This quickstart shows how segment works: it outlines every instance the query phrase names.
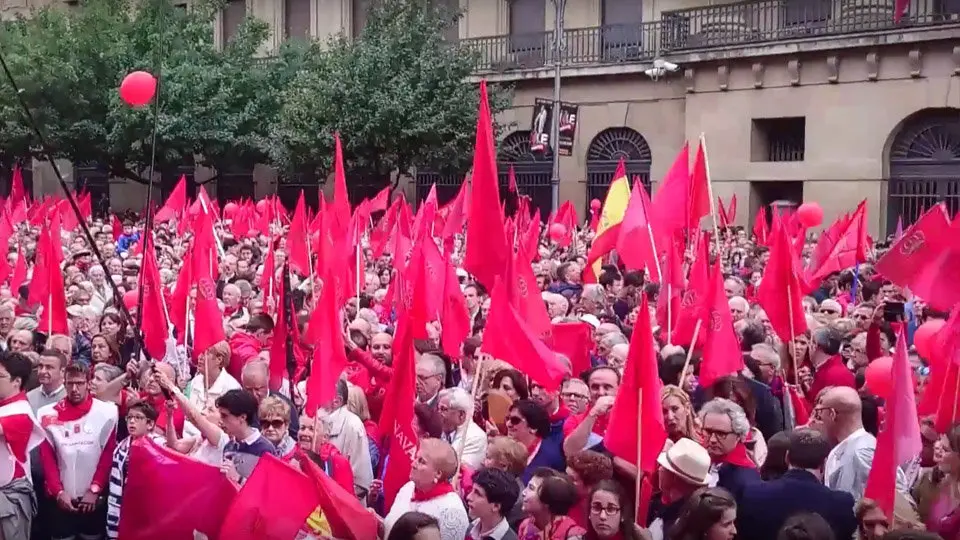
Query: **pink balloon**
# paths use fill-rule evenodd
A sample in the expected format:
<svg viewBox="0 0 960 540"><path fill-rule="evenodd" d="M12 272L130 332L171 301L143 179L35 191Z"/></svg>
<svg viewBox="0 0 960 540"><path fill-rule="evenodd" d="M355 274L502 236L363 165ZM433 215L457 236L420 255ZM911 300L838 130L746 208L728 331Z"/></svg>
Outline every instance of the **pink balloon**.
<svg viewBox="0 0 960 540"><path fill-rule="evenodd" d="M593 199L590 204L590 208L595 212L599 210L601 208L602 204L600 200L598 199Z"/></svg>
<svg viewBox="0 0 960 540"><path fill-rule="evenodd" d="M801 204L797 210L798 218L801 224L808 228L817 227L822 223L823 217L823 211L819 204L815 202Z"/></svg>
<svg viewBox="0 0 960 540"><path fill-rule="evenodd" d="M270 205L266 199L262 199L258 201L257 202L255 206L255 207L258 213L265 213Z"/></svg>
<svg viewBox="0 0 960 540"><path fill-rule="evenodd" d="M153 98L155 94L157 86L156 78L150 73L143 71L136 71L127 75L122 81L119 89L121 98L129 105L136 107L148 104Z"/></svg>
<svg viewBox="0 0 960 540"><path fill-rule="evenodd" d="M915 332L913 340L917 351L920 357L929 361L932 359L936 343L936 334L946 325L946 321L939 319L931 319L919 326Z"/></svg>
<svg viewBox="0 0 960 540"><path fill-rule="evenodd" d="M565 236L567 232L566 226L561 223L555 223L550 226L549 233L550 238L555 242L557 242Z"/></svg>
<svg viewBox="0 0 960 540"><path fill-rule="evenodd" d="M874 360L866 367L865 374L865 380L867 389L874 395L885 399L888 398L892 388L892 371L893 357L885 356Z"/></svg>
<svg viewBox="0 0 960 540"><path fill-rule="evenodd" d="M229 202L224 205L223 210L223 216L226 218L232 218L239 208L237 204L233 202Z"/></svg>

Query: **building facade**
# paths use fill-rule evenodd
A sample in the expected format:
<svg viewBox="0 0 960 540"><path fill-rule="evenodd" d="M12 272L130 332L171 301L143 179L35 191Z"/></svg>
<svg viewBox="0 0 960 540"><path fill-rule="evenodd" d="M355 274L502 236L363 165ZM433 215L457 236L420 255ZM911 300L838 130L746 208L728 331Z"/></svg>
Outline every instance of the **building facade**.
<svg viewBox="0 0 960 540"><path fill-rule="evenodd" d="M509 126L499 146L501 180L505 185L512 166L521 192L529 194L544 213L550 211L551 149L536 144L544 125L543 100L552 101L555 69L561 72L561 100L567 113L560 143L560 199L573 201L583 216L592 198L602 198L621 157L631 177L637 177L654 190L686 140L694 147L701 134L706 141L714 195L726 200L738 196L737 224L748 225L758 208L777 200L815 200L823 206L827 223L867 199L871 231L875 236L892 232L899 217L910 224L925 207L944 200L953 212L960 210L960 0L912 0L900 24L894 24L894 0L646 0L458 0L436 0L463 10L458 37L481 56L480 78L512 84L515 102L498 120ZM355 35L362 29L371 0L232 0L222 13L217 32L226 39L247 13L261 18L274 26L274 46L287 36L324 36L343 31ZM239 194L262 196L277 189L276 173L265 167L226 176L210 189L223 198ZM115 208L142 206L144 187L102 178ZM453 193L463 177L444 178L422 171L405 184L409 197L422 196L433 181L448 186L440 192ZM38 193L55 192L56 183L45 166L37 163L31 175ZM556 4L564 7L559 55L555 47ZM212 172L185 167L200 182ZM676 71L653 69L660 58ZM84 183L84 169L75 169L73 181Z"/></svg>

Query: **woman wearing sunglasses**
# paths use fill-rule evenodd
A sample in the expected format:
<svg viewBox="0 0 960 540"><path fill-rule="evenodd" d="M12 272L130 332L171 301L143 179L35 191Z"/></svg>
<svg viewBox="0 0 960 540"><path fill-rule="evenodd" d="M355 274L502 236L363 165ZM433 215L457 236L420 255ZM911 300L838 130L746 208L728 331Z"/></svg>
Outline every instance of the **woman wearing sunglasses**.
<svg viewBox="0 0 960 540"><path fill-rule="evenodd" d="M506 417L508 436L521 443L527 448L528 454L527 465L521 478L527 484L537 468L546 467L559 471L563 471L567 468L562 449L562 442L556 438L550 436L551 429L549 416L543 408L531 400L521 399L512 404Z"/></svg>
<svg viewBox="0 0 960 540"><path fill-rule="evenodd" d="M289 461L297 447L296 441L290 436L288 431L290 414L289 405L277 397L267 396L261 402L259 409L259 417L261 434L276 447L278 456L285 461Z"/></svg>

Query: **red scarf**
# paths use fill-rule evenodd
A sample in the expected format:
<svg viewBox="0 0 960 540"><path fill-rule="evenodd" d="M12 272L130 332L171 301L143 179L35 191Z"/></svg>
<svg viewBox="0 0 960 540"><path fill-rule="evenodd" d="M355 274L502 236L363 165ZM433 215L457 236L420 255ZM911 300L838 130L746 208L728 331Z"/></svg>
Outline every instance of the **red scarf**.
<svg viewBox="0 0 960 540"><path fill-rule="evenodd" d="M56 404L54 409L57 413L57 419L61 422L67 422L79 420L90 412L93 402L93 396L88 394L86 398L81 402L75 405L71 403L65 398Z"/></svg>
<svg viewBox="0 0 960 540"><path fill-rule="evenodd" d="M415 488L413 496L411 500L413 502L424 502L454 492L454 488L449 481L442 481L437 484L428 490L424 491Z"/></svg>
<svg viewBox="0 0 960 540"><path fill-rule="evenodd" d="M749 455L746 446L742 443L738 443L735 448L723 457L718 459L718 464L729 464L745 468L753 469L757 468L756 464Z"/></svg>

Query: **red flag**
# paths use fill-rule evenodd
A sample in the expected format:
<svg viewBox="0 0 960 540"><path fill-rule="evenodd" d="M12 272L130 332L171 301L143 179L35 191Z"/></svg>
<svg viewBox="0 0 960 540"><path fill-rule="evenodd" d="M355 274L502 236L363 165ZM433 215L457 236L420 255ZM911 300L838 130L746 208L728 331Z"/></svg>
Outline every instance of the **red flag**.
<svg viewBox="0 0 960 540"><path fill-rule="evenodd" d="M183 214L187 207L186 176L182 174L178 182L159 211L155 214L154 219L157 223L162 223L174 219L179 219Z"/></svg>
<svg viewBox="0 0 960 540"><path fill-rule="evenodd" d="M44 259L46 286L43 303L43 307L39 318L38 331L47 335L58 334L70 335L67 320L65 292L63 277L60 268L63 254L56 251L59 242L55 243L50 239L44 243L47 250ZM42 232L46 236L52 237L59 234L59 229Z"/></svg>
<svg viewBox="0 0 960 540"><path fill-rule="evenodd" d="M688 219L690 186L689 159L689 145L685 144L676 157L654 196L649 218L663 234L673 234L674 231L686 228L690 220Z"/></svg>
<svg viewBox="0 0 960 540"><path fill-rule="evenodd" d="M903 17L909 10L910 0L895 0L894 24L899 24Z"/></svg>
<svg viewBox="0 0 960 540"><path fill-rule="evenodd" d="M195 538L197 531L209 538L217 538L231 503L238 491L219 468L198 461L156 444L146 437L131 442L127 464L128 470L123 490L123 502L119 525L119 537L128 540L170 540Z"/></svg>
<svg viewBox="0 0 960 540"><path fill-rule="evenodd" d="M220 540L250 539L255 540L287 540L295 538L309 516L321 504L315 485L307 476L270 454L264 454L259 459L253 471L232 503L223 521L219 536Z"/></svg>
<svg viewBox="0 0 960 540"><path fill-rule="evenodd" d="M504 232L504 223L501 208L492 126L492 120L488 102L486 81L481 80L478 119L472 173L469 218L467 225L466 250L463 267L485 285L489 287L495 284L496 279L504 270L510 256Z"/></svg>
<svg viewBox="0 0 960 540"><path fill-rule="evenodd" d="M896 496L896 483L897 471L900 466L916 458L922 450L922 443L917 413L914 378L907 354L906 338L901 327L898 337L896 349L893 359L891 396L887 399L883 425L877 437L875 453L866 486L864 496L875 500L889 519L893 520L894 501Z"/></svg>
<svg viewBox="0 0 960 540"><path fill-rule="evenodd" d="M383 409L379 424L380 432L385 434L388 455L383 478L384 508L391 508L398 491L409 479L411 469L419 442L416 432L413 428L414 417L414 406L416 399L416 361L411 324L408 314L403 309L398 325L397 334L394 344L394 372L384 397L384 403L393 404Z"/></svg>
<svg viewBox="0 0 960 540"><path fill-rule="evenodd" d="M662 385L658 372L658 364L646 295L641 301L640 312L632 336L622 382L610 415L609 422L604 439L604 447L614 455L636 465L645 473L652 473L656 468L656 461L667 439L661 405L661 391Z"/></svg>
<svg viewBox="0 0 960 540"><path fill-rule="evenodd" d="M388 207L390 203L390 195L393 187L389 185L384 188L372 199L370 199L368 209L371 214L376 212L385 211Z"/></svg>
<svg viewBox="0 0 960 540"><path fill-rule="evenodd" d="M156 259L156 252L151 238L152 234L149 230L144 241L142 270L140 276L140 286L143 290L142 304L139 308L142 314L142 327L144 346L148 354L155 359L162 359L166 352L166 339L169 335L167 317L163 305L164 301L158 263Z"/></svg>
<svg viewBox="0 0 960 540"><path fill-rule="evenodd" d="M111 214L112 221L111 222L112 230L112 234L114 242L117 242L120 237L123 233L123 223L121 222L116 214Z"/></svg>
<svg viewBox="0 0 960 540"><path fill-rule="evenodd" d="M26 192L24 185L21 168L19 165L15 165L12 174L10 195L8 199L15 207L19 202L28 200L28 195Z"/></svg>
<svg viewBox="0 0 960 540"><path fill-rule="evenodd" d="M308 241L308 228L305 203L303 191L301 189L294 212L287 238L287 258L290 269L298 273L302 276L309 276L311 272L311 266L307 243Z"/></svg>
<svg viewBox="0 0 960 540"><path fill-rule="evenodd" d="M551 328L551 320L540 292L528 258L521 251L512 252L511 262L504 280L509 301L519 315L529 326L536 336L544 336L548 334Z"/></svg>
<svg viewBox="0 0 960 540"><path fill-rule="evenodd" d="M193 351L194 357L198 356L214 345L226 339L223 324L223 315L218 304L216 278L213 268L216 258L212 255L213 229L210 215L206 213L200 213L197 219L198 230L194 242L192 257L192 271L197 289L195 301L195 317Z"/></svg>
<svg viewBox="0 0 960 540"><path fill-rule="evenodd" d="M735 225L737 210L738 203L736 193L731 198L730 202L726 210L727 226L731 226Z"/></svg>
<svg viewBox="0 0 960 540"><path fill-rule="evenodd" d="M572 375L577 376L591 368L590 354L593 344L592 339L593 329L587 322L565 322L552 324L550 334L546 340L552 350L569 358L571 365Z"/></svg>
<svg viewBox="0 0 960 540"><path fill-rule="evenodd" d="M810 269L806 280L809 287L816 287L824 277L829 275L852 267L867 260L866 248L868 244L866 218L866 201L862 201L852 215L841 217L828 229L821 234L811 258Z"/></svg>
<svg viewBox="0 0 960 540"><path fill-rule="evenodd" d="M185 254L183 264L179 273L172 292L169 297L168 312L172 323L177 331L177 339L179 344L184 344L188 327L188 311L191 301L190 294L193 283L193 257L192 250L188 250Z"/></svg>
<svg viewBox="0 0 960 540"><path fill-rule="evenodd" d="M695 348L699 348L706 340L706 330L704 318L709 309L709 296L713 284L711 280L709 264L709 244L704 235L700 235L694 254L695 258L692 265L688 282L682 294L674 328L671 343L687 346L692 344ZM701 321L701 327L698 333L696 343L693 343L697 321Z"/></svg>
<svg viewBox="0 0 960 540"><path fill-rule="evenodd" d="M276 319L269 357L269 386L271 390L279 392L283 379L289 377L287 362L288 355L287 340L292 329L288 328L285 306L285 286L284 282L287 278L285 273L280 285L276 290L277 300Z"/></svg>
<svg viewBox="0 0 960 540"><path fill-rule="evenodd" d="M337 287L336 280L329 271L324 279L319 301L310 320L310 333L317 337L312 360L310 377L307 382L307 402L305 410L314 411L332 401L335 396L336 384L347 364L345 348L337 301Z"/></svg>
<svg viewBox="0 0 960 540"><path fill-rule="evenodd" d="M505 361L550 391L556 390L566 375L567 368L558 360L556 356L538 337L536 333L511 304L507 287L498 281L491 296L491 306L483 337L482 350L498 359Z"/></svg>
<svg viewBox="0 0 960 540"><path fill-rule="evenodd" d="M705 144L705 138L701 135L690 179L688 213L689 217L688 228L693 229L698 229L700 220L711 213L710 183Z"/></svg>
<svg viewBox="0 0 960 540"><path fill-rule="evenodd" d="M752 232L757 243L761 245L767 245L768 241L769 229L767 219L766 211L765 207L761 207L756 215Z"/></svg>
<svg viewBox="0 0 960 540"><path fill-rule="evenodd" d="M257 285L264 295L264 308L269 313L277 314L275 299L279 293L276 278L274 242L272 236L269 242L268 251L263 264L263 270Z"/></svg>
<svg viewBox="0 0 960 540"><path fill-rule="evenodd" d="M19 289L23 284L27 276L27 264L21 248L18 248L17 259L11 277L9 285L13 295L15 296L19 294Z"/></svg>
<svg viewBox="0 0 960 540"><path fill-rule="evenodd" d="M315 485L320 500L319 505L331 528L332 535L337 538L374 539L378 537L378 525L377 518L360 504L354 493L348 492L335 481L328 476L319 466L303 453L298 451L297 458L304 473Z"/></svg>
<svg viewBox="0 0 960 540"><path fill-rule="evenodd" d="M640 181L635 180L632 193L621 225L616 247L617 251L625 266L630 269L638 269L647 268L653 282L660 282L661 278L657 255L658 251L655 242L655 236L648 214L651 204L645 189Z"/></svg>
<svg viewBox="0 0 960 540"><path fill-rule="evenodd" d="M334 197L332 206L332 210L336 225L336 230L338 234L342 234L348 229L351 213L351 209L345 176L345 167L344 163L342 145L339 133L335 133L334 180Z"/></svg>
<svg viewBox="0 0 960 540"><path fill-rule="evenodd" d="M758 301L768 316L771 326L784 343L790 343L796 336L806 333L806 320L802 302L802 285L795 270L795 256L789 239L783 227L777 227L775 233L768 263L757 293Z"/></svg>
<svg viewBox="0 0 960 540"><path fill-rule="evenodd" d="M960 302L960 249L955 241L956 235L942 203L931 208L898 239L877 263L876 269L885 278L902 287L909 288L912 293L922 298L934 308L947 311Z"/></svg>
<svg viewBox="0 0 960 540"><path fill-rule="evenodd" d="M718 378L738 373L744 368L743 358L732 322L732 318L723 286L723 277L721 263L719 258L713 268L711 279L712 283L706 294L704 316L701 327L701 332L705 332L705 343L703 349L703 360L700 366L700 384L705 387L711 386Z"/></svg>
<svg viewBox="0 0 960 540"><path fill-rule="evenodd" d="M472 329L470 315L460 288L456 270L448 258L445 258L445 274L442 303L441 318L441 343L443 351L451 357L459 357L461 353L460 349L463 342L470 334Z"/></svg>
<svg viewBox="0 0 960 540"><path fill-rule="evenodd" d="M512 193L519 193L515 174L514 167L511 165L508 172L508 190Z"/></svg>

